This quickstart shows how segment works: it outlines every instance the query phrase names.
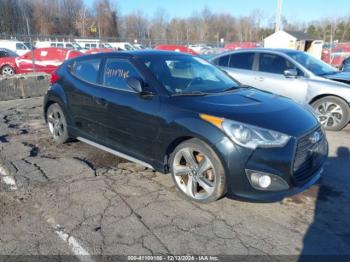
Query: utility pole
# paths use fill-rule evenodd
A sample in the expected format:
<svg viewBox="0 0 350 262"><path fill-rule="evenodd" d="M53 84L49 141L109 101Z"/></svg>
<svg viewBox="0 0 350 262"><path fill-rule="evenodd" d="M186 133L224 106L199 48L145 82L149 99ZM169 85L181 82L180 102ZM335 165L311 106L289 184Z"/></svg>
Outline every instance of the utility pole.
<svg viewBox="0 0 350 262"><path fill-rule="evenodd" d="M29 40L32 56L32 68L34 73L36 71L35 66L35 61L34 50L34 46L32 41L30 28L29 23L28 15L27 14L27 8L26 6L22 8L22 12L26 22L26 29Z"/></svg>
<svg viewBox="0 0 350 262"><path fill-rule="evenodd" d="M276 32L281 30L281 26L282 12L282 4L283 0L277 0L277 10L276 15L275 28L275 32Z"/></svg>

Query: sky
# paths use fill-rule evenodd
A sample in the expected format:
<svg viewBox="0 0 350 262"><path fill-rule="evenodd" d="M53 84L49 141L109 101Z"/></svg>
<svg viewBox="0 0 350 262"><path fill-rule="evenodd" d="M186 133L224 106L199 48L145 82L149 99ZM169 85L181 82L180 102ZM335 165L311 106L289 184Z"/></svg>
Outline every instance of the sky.
<svg viewBox="0 0 350 262"><path fill-rule="evenodd" d="M112 2L116 2L118 8L123 16L124 15L137 10L141 10L146 16L151 17L153 16L157 9L161 8L166 10L170 17L187 17L197 11L202 10L206 5L212 12L224 12L229 13L235 16L241 16L248 15L252 10L257 9L261 10L266 18L266 20L274 16L277 6L277 0L111 0ZM330 17L350 15L350 0L283 0L283 15L289 22L307 22L325 17L329 18ZM84 0L90 7L95 0Z"/></svg>

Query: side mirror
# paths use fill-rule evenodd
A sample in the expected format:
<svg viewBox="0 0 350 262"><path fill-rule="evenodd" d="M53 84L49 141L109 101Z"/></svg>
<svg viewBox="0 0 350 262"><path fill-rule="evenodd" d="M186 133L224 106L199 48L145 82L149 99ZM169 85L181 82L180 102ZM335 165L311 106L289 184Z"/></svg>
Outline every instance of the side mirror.
<svg viewBox="0 0 350 262"><path fill-rule="evenodd" d="M284 76L287 78L294 78L298 77L298 71L295 69L289 69L284 71Z"/></svg>
<svg viewBox="0 0 350 262"><path fill-rule="evenodd" d="M138 93L141 93L143 88L143 81L141 79L130 77L132 78L127 78L126 81L127 85L133 90Z"/></svg>

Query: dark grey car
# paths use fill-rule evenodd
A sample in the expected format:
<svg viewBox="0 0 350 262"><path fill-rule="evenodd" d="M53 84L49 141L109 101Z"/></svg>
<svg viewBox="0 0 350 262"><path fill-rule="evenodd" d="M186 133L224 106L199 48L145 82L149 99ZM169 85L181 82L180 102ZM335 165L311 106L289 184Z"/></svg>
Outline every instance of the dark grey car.
<svg viewBox="0 0 350 262"><path fill-rule="evenodd" d="M246 49L221 54L211 59L211 62L219 66L229 74L243 84L291 98L304 105L312 105L320 121L325 128L329 130L340 130L348 124L350 119L350 84L350 73L348 82L338 74L344 74L320 60L304 52L287 49Z"/></svg>

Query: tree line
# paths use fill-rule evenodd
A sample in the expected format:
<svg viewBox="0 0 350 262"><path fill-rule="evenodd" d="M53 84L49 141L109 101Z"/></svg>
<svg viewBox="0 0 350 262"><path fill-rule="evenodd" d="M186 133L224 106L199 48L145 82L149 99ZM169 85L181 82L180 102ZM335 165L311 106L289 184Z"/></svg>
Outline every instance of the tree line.
<svg viewBox="0 0 350 262"><path fill-rule="evenodd" d="M217 43L223 38L225 42L236 41L260 41L274 31L274 18L271 13L270 17L257 9L245 16L235 16L234 12L216 13L205 7L186 18L172 17L163 9L158 9L154 14L150 16L138 10L128 14L122 15L115 1L107 0L95 0L90 8L83 0L0 0L0 32L4 35L26 35L88 37L104 38L135 39L176 43L205 42ZM282 25L285 30L301 30L307 32L315 38L327 41L338 40L342 42L350 40L350 17L338 17L340 18L324 19L307 23L290 23L284 17Z"/></svg>

